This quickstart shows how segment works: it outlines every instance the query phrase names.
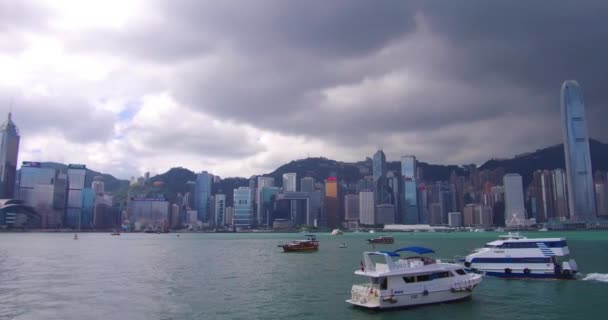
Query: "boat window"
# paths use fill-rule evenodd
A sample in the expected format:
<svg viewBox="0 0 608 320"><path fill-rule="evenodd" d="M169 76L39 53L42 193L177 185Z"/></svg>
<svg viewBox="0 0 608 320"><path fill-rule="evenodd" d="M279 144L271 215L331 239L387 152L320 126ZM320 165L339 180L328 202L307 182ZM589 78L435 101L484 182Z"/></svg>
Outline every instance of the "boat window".
<svg viewBox="0 0 608 320"><path fill-rule="evenodd" d="M483 246L486 248L495 248L498 246L494 245L488 245L490 244Z"/></svg>
<svg viewBox="0 0 608 320"><path fill-rule="evenodd" d="M408 277L403 277L403 279L405 282L406 283L413 283L415 282L415 278L414 276L410 276Z"/></svg>
<svg viewBox="0 0 608 320"><path fill-rule="evenodd" d="M388 284L387 286L387 282L388 282L386 277L382 277L381 280L380 289L383 290L387 290Z"/></svg>
<svg viewBox="0 0 608 320"><path fill-rule="evenodd" d="M379 284L379 278L373 277L371 279L372 284L375 285Z"/></svg>
<svg viewBox="0 0 608 320"><path fill-rule="evenodd" d="M444 272L437 272L430 275L431 280L445 278L450 277L450 273L446 271Z"/></svg>
<svg viewBox="0 0 608 320"><path fill-rule="evenodd" d="M557 248L566 247L567 245L566 241L547 241L545 242L508 242L504 243L501 247L504 248L538 248L538 247L543 245L550 248Z"/></svg>
<svg viewBox="0 0 608 320"><path fill-rule="evenodd" d="M430 275L426 274L427 275L418 275L417 278L417 282L422 282L431 280L430 279Z"/></svg>
<svg viewBox="0 0 608 320"><path fill-rule="evenodd" d="M456 273L460 275L464 275L466 274L465 270L461 269L459 269L455 270Z"/></svg>

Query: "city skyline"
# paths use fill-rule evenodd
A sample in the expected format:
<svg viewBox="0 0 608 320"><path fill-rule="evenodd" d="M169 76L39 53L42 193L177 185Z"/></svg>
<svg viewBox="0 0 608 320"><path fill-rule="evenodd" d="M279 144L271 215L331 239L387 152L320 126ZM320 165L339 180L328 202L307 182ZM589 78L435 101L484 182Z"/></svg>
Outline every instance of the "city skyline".
<svg viewBox="0 0 608 320"><path fill-rule="evenodd" d="M514 2L489 7L462 1L441 4L418 2L377 4L371 8L356 2L331 3L311 1L297 6L265 1L236 8L223 3L114 1L91 1L86 4L32 1L0 4L3 32L0 36L0 113L11 111L23 134L20 160L86 163L89 167L124 178L148 172L160 173L178 165L223 176L249 176L270 171L283 163L313 155L353 162L373 153L380 144L390 160L409 153L428 163L480 163L489 158L501 158L561 142L559 100L554 93L564 79L576 79L585 88L590 136L607 141L608 130L600 120L607 118L603 86L606 68L602 28L604 21L596 2L579 3L573 11L570 4L531 4L524 11ZM571 30L570 25L582 26L585 37ZM507 128L519 128L506 135L500 133ZM485 28L470 28L472 22Z"/></svg>

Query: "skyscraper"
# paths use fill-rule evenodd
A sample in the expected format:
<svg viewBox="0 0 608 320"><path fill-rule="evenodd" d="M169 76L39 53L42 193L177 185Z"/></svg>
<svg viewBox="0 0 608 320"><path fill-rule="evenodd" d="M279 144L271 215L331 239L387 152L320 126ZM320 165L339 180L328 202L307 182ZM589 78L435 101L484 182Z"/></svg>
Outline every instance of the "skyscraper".
<svg viewBox="0 0 608 320"><path fill-rule="evenodd" d="M386 156L382 150L378 150L373 157L373 166L372 170L373 176L374 188L375 204L382 204L391 203L390 199L390 195L388 191L388 184L386 175L387 173Z"/></svg>
<svg viewBox="0 0 608 320"><path fill-rule="evenodd" d="M305 177L301 179L301 192L313 192L314 190L314 178L310 177Z"/></svg>
<svg viewBox="0 0 608 320"><path fill-rule="evenodd" d="M349 194L345 196L345 220L350 221L357 221L360 219L359 214L359 195Z"/></svg>
<svg viewBox="0 0 608 320"><path fill-rule="evenodd" d="M18 129L12 120L12 114L9 112L7 121L0 126L0 133L1 137L0 146L0 199L7 199L14 198L14 193L16 177L17 160L18 156L20 136L19 135Z"/></svg>
<svg viewBox="0 0 608 320"><path fill-rule="evenodd" d="M526 218L525 213L523 189L523 184L521 175L513 173L508 173L503 178L505 196L505 222L507 226L512 226L523 225Z"/></svg>
<svg viewBox="0 0 608 320"><path fill-rule="evenodd" d="M416 160L415 156L401 156L401 175L403 180L402 207L401 217L400 222L404 224L419 224L417 189L415 174L416 174Z"/></svg>
<svg viewBox="0 0 608 320"><path fill-rule="evenodd" d="M336 177L329 177L325 182L325 200L324 204L325 212L325 216L327 220L327 226L331 228L336 228L340 227L341 220L339 210L338 189Z"/></svg>
<svg viewBox="0 0 608 320"><path fill-rule="evenodd" d="M238 189L234 189L233 200L234 204L234 208L233 223L235 227L246 228L250 228L252 225L253 215L252 198L251 189L248 187L239 187Z"/></svg>
<svg viewBox="0 0 608 320"><path fill-rule="evenodd" d="M286 192L293 192L297 191L297 185L296 187L297 182L296 177L297 179L297 174L295 173L286 173L284 174L283 175L283 191Z"/></svg>
<svg viewBox="0 0 608 320"><path fill-rule="evenodd" d="M70 228L80 228L82 224L83 196L83 190L85 186L86 170L86 166L79 164L69 164L67 171L68 183L67 206L65 221L66 226Z"/></svg>
<svg viewBox="0 0 608 320"><path fill-rule="evenodd" d="M359 201L360 219L360 223L364 225L375 225L375 216L374 193L371 191L360 191L359 194Z"/></svg>
<svg viewBox="0 0 608 320"><path fill-rule="evenodd" d="M566 181L566 174L563 169L556 169L551 172L553 185L553 192L554 206L555 212L547 218L550 220L553 219L561 221L565 220L569 217L568 214L568 201Z"/></svg>
<svg viewBox="0 0 608 320"><path fill-rule="evenodd" d="M198 211L198 219L203 222L207 222L210 214L209 213L210 206L209 199L211 195L211 192L213 180L213 176L206 171L197 174L196 185L196 194L195 198L196 200L196 207Z"/></svg>
<svg viewBox="0 0 608 320"><path fill-rule="evenodd" d="M274 186L274 177L267 177L259 176L257 179L256 200L256 204L257 208L256 212L257 218L257 225L266 225L268 221L267 216L263 215L263 202L261 198L261 193L263 188L272 187Z"/></svg>
<svg viewBox="0 0 608 320"><path fill-rule="evenodd" d="M565 156L570 216L572 220L579 221L588 221L596 218L595 194L594 189L588 135L587 125L584 102L581 89L578 83L572 80L568 80L563 83L561 90L561 107Z"/></svg>
<svg viewBox="0 0 608 320"><path fill-rule="evenodd" d="M224 225L225 218L225 214L226 196L223 194L216 194L214 198L215 203L214 207L215 213L214 215L215 219L215 225L218 227L223 227Z"/></svg>

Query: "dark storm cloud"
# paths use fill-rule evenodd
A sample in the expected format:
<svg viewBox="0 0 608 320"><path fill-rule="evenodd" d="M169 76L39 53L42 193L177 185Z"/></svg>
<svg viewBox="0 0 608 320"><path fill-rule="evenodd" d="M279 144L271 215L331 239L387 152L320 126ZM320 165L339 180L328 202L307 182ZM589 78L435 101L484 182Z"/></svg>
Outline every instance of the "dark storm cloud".
<svg viewBox="0 0 608 320"><path fill-rule="evenodd" d="M466 1L377 2L372 6L367 2L238 2L206 3L190 2L164 2L165 22L173 28L166 36L174 43L188 43L178 56L164 55L163 59L181 61L171 86L178 99L209 114L287 133L322 137L339 143L354 144L364 141L377 145L376 134L415 133L425 134L430 146L435 132L445 127L490 120L500 127L502 117L515 116L555 119L559 112L559 88L564 79L577 78L585 90L589 111L607 117L604 101L608 98L602 89L608 75L605 59L608 54L607 4L601 1L545 3ZM382 77L392 73L406 75L412 79L408 93L391 92L382 98L373 94L381 85L373 86L356 101L346 106L336 107L328 100L327 91L344 86L353 86L352 92L363 90L366 81L382 83ZM558 123L539 121L538 126L545 129L536 131L544 139L523 137L512 143L529 148L539 147L530 143L554 143L560 140ZM591 118L591 134L606 139L608 131ZM459 133L461 141L468 141L467 136L478 134L473 126ZM397 53L381 54L388 48ZM437 43L429 45L425 41L429 39Z"/></svg>
<svg viewBox="0 0 608 320"><path fill-rule="evenodd" d="M472 1L198 1L149 1L142 15L123 28L61 34L69 51L102 53L124 58L143 69L158 70L159 77L136 79L150 91L168 91L182 105L215 118L278 132L322 139L341 146L382 145L407 152L409 148L421 151L429 161L446 161L445 154L459 154L457 160L478 161L494 156L505 156L560 142L559 91L563 80L576 78L583 87L588 108L591 136L608 140L608 128L601 123L608 118L606 84L608 79L608 1L510 1L506 2ZM222 154L222 144L203 144L198 147ZM177 138L168 134L163 138L149 137L150 141L170 141ZM244 155L256 151L253 145ZM122 77L124 73L116 72L113 77Z"/></svg>

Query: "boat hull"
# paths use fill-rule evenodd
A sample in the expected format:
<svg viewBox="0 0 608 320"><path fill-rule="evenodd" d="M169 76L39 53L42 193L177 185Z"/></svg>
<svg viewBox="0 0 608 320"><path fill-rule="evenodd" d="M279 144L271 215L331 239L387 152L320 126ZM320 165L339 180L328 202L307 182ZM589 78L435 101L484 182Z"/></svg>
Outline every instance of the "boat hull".
<svg viewBox="0 0 608 320"><path fill-rule="evenodd" d="M571 274L566 274L544 273L510 273L491 271L482 272L485 276L491 276L500 278L513 279L551 279L568 280L575 279L577 273Z"/></svg>
<svg viewBox="0 0 608 320"><path fill-rule="evenodd" d="M372 298L369 300L360 298L357 300L353 298L346 300L346 302L356 307L368 309L385 310L391 309L406 308L435 304L457 302L470 298L472 294L472 288L471 291L464 290L464 291L443 290L441 291L429 292L425 295L424 293L408 294L396 295L385 297Z"/></svg>
<svg viewBox="0 0 608 320"><path fill-rule="evenodd" d="M318 247L310 248L299 248L285 247L285 246L281 248L283 248L284 252L309 252L318 251Z"/></svg>

